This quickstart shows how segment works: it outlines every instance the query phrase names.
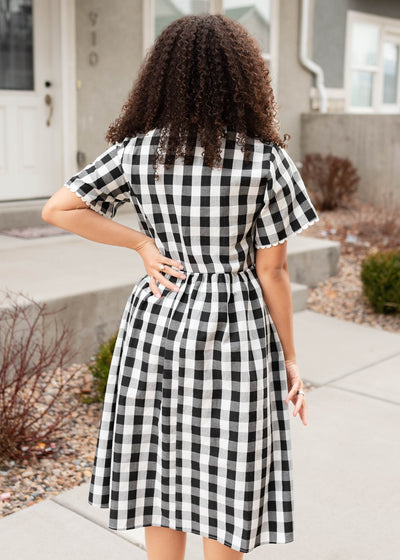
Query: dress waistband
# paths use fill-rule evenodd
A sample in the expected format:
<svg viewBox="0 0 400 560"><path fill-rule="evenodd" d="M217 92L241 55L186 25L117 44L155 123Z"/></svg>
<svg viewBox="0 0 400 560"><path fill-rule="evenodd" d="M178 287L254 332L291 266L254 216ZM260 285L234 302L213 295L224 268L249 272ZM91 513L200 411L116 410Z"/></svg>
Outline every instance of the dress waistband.
<svg viewBox="0 0 400 560"><path fill-rule="evenodd" d="M177 267L171 267L174 269L184 273L186 276L191 275L195 276L208 275L230 275L243 274L249 271L254 271L255 269L255 264L254 264L244 269L229 271L218 272L216 271L207 271L201 272L193 271L189 271L185 268L181 270L176 268Z"/></svg>

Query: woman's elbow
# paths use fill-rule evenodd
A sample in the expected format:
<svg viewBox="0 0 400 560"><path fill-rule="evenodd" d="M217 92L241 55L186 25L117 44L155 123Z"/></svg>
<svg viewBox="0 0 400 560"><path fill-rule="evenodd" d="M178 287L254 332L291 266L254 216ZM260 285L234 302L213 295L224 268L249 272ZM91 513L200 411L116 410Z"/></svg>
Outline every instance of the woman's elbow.
<svg viewBox="0 0 400 560"><path fill-rule="evenodd" d="M257 275L265 278L269 278L272 280L284 280L288 278L289 272L287 260L284 261L284 262L271 266L258 267L257 271Z"/></svg>
<svg viewBox="0 0 400 560"><path fill-rule="evenodd" d="M41 213L41 218L44 222L51 223L51 217L52 213L50 209L46 205L42 208Z"/></svg>
<svg viewBox="0 0 400 560"><path fill-rule="evenodd" d="M288 275L288 270L283 266L281 267L277 268L266 269L264 272L265 277L270 279L274 281L281 281L286 280Z"/></svg>
<svg viewBox="0 0 400 560"><path fill-rule="evenodd" d="M43 207L41 211L41 216L42 220L50 224L51 224L55 225L54 221L57 213L57 210L51 200L50 198Z"/></svg>

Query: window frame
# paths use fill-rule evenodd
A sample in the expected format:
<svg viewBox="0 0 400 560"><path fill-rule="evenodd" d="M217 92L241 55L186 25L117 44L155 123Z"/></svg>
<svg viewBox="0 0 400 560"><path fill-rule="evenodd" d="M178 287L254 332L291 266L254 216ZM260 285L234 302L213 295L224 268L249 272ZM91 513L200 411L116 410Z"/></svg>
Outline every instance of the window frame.
<svg viewBox="0 0 400 560"><path fill-rule="evenodd" d="M344 86L345 92L345 112L372 114L378 113L385 114L396 114L400 113L400 56L398 61L397 92L397 101L393 104L383 104L383 44L388 41L393 42L400 46L400 19L380 16L352 10L347 10L345 50L345 82ZM379 38L378 65L356 65L351 63L351 48L354 25L358 23L369 23L377 26L379 31ZM372 101L372 105L363 107L351 105L351 79L353 70L367 71L373 73Z"/></svg>

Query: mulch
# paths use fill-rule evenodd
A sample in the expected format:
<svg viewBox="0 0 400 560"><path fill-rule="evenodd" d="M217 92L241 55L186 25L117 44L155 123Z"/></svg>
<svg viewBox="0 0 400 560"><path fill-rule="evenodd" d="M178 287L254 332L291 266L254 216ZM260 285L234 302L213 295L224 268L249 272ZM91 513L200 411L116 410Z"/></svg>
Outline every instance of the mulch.
<svg viewBox="0 0 400 560"><path fill-rule="evenodd" d="M39 443L37 452L26 458L15 460L0 459L0 516L5 516L84 483L90 481L98 428L100 422L102 407L102 402L93 402L89 404L82 402L81 395L89 396L92 391L91 376L87 371L87 364L73 364L65 370L65 375L75 374L69 382L61 398L57 400L52 412L53 416L62 411L68 406L71 413L64 421L62 427L47 441ZM77 399L80 404L77 408Z"/></svg>

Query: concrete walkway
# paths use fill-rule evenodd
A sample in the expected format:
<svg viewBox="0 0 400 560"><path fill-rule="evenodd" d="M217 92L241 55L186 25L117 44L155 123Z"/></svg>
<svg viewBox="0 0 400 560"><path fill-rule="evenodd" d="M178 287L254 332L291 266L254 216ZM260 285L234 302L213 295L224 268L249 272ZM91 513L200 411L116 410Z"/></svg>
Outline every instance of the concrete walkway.
<svg viewBox="0 0 400 560"><path fill-rule="evenodd" d="M303 380L311 382L316 387L306 394L308 409L308 425L304 426L298 417L291 416L294 473L295 519L295 542L284 545L262 545L244 557L256 560L335 560L391 560L397 558L399 549L400 491L398 476L400 460L400 335L351 323L306 310L294 314L295 344ZM125 531L115 531L108 528L108 509L94 508L87 503L89 483L85 484L0 519L1 556L3 560L75 560L146 559L144 528ZM188 534L186 560L196 560L203 558L201 535Z"/></svg>

